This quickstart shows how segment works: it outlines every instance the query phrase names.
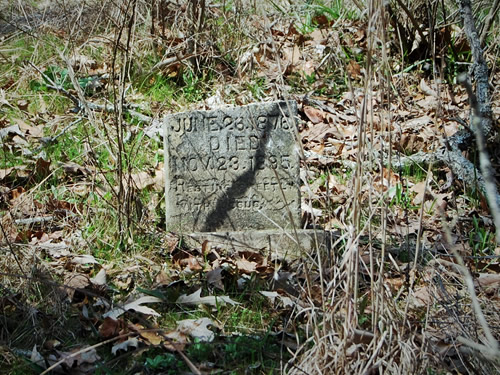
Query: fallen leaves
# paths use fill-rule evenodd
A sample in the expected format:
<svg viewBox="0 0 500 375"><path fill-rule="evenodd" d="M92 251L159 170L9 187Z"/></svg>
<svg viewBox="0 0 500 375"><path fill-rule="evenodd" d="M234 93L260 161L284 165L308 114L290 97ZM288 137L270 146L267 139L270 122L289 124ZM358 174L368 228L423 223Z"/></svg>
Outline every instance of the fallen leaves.
<svg viewBox="0 0 500 375"><path fill-rule="evenodd" d="M74 296L77 291L83 290L91 284L90 279L86 275L80 274L73 275L68 275L64 281L64 288L68 297L70 301L73 301Z"/></svg>
<svg viewBox="0 0 500 375"><path fill-rule="evenodd" d="M35 364L46 370L50 369L56 373L66 373L71 372L71 374L79 375L92 374L96 371L96 363L101 359L94 347L86 346L75 348L69 352L54 350L53 353L49 354L44 357L37 349L36 344L31 352L30 360Z"/></svg>
<svg viewBox="0 0 500 375"><path fill-rule="evenodd" d="M500 274L480 273L478 277L474 279L474 281L475 285L479 287L484 288L487 293L493 293L496 291L500 290Z"/></svg>
<svg viewBox="0 0 500 375"><path fill-rule="evenodd" d="M121 350L122 351L128 351L130 347L131 348L138 348L139 344L139 340L137 338L133 337L113 345L111 349L112 354L115 355Z"/></svg>
<svg viewBox="0 0 500 375"><path fill-rule="evenodd" d="M127 323L122 319L116 320L110 317L106 317L99 328L100 335L104 338L122 337L123 338L113 345L111 349L112 354L115 355L120 351L125 351L138 348L140 345L145 346L162 346L166 349L173 351L184 350L185 346L191 342L190 338L202 342L210 342L214 340L216 334L208 327L217 327L213 320L206 318L179 320L174 330L167 330L159 328L146 328L139 324Z"/></svg>
<svg viewBox="0 0 500 375"><path fill-rule="evenodd" d="M99 334L104 338L109 338L117 336L125 332L126 324L124 320L120 319L115 319L111 317L104 317L103 321L99 327Z"/></svg>
<svg viewBox="0 0 500 375"><path fill-rule="evenodd" d="M188 295L184 294L177 299L176 303L193 305L206 304L214 306L222 305L226 304L234 305L238 305L239 303L234 301L227 296L209 296L201 297L201 293L202 289L201 288L193 293Z"/></svg>
<svg viewBox="0 0 500 375"><path fill-rule="evenodd" d="M454 253L471 254L471 244L478 234L469 234L471 212L463 209L465 204L457 198L457 184L442 184L442 170L430 175L427 183L415 181L411 173L383 164L403 154L432 151L444 134L450 136L461 128L459 120L467 106L467 98L462 91L425 77L394 74L386 83L391 92L384 92L377 81L368 91L359 84L364 75L368 25L342 20L336 28L325 14L313 14L309 26L282 22L272 23L268 31L261 21L255 26L267 36L242 48L231 65L244 85L254 85L251 90L236 85L234 99L229 86L211 93L199 106L216 107L233 100L237 103L276 96L275 86L285 94L291 88L308 95L293 97L299 101L304 159L302 209L306 220L327 229L342 228L347 234L339 245L342 249L349 238L353 208L360 207L361 222L370 227L370 245L366 245L362 234L355 241L360 256L359 293L365 295L372 267L382 273L384 290L399 299L409 298L408 316L419 330L423 310L437 308L445 293L461 299L459 277L448 268L432 278L410 275L405 257L412 259L418 236L424 257ZM58 135L71 115L54 116L47 96L41 92L31 96L13 97L7 90L18 81L9 78L0 90L0 106L7 111L22 111L1 120L0 139L7 155L31 155L19 165L18 158L0 169L3 214L0 220L6 233L0 233L2 246L9 242L22 250L31 248L33 263L26 270L50 269L64 284L61 288L66 296L62 310L71 310L88 333L98 330L102 339L116 339L110 350L115 355L150 346L182 351L192 341L211 342L222 325L215 316L214 310L241 312L248 303L247 295L272 308L266 310L273 319L290 311L322 306L322 287L335 284L327 278L339 268L328 263L338 259L337 247L323 259L306 260L300 275L283 276L282 268L293 267L294 272L302 267L278 262L261 252L241 251L226 253L208 243L190 247L174 233L165 234L159 212L154 226L144 226L147 236L162 238L147 255L142 242L128 243L137 251L131 261L126 253L112 254L114 241L84 221L96 213L105 213L110 207L85 207L93 198L112 195L113 186L102 187L101 176L118 167L113 157L106 155L103 172L93 138L86 142L78 158L62 150L61 160L53 160L42 135ZM130 195L147 196L147 205L141 211L162 212L160 192L164 189L164 164L156 163L139 169L131 165L122 179ZM177 85L185 78L181 60L185 41L168 29L157 47L172 46L161 62L174 58L168 66L158 67L149 84L157 85L174 76ZM467 259L478 295L498 296L497 265L490 261ZM70 351L60 351L60 346L51 348L53 360L64 359L64 370L78 372L80 367L95 360ZM70 59L71 66L79 73L103 75L108 70L105 66L76 51ZM353 358L360 356L374 336L370 332L356 330L345 353ZM182 319L166 324L169 312L184 313L187 305L198 307L214 318ZM161 135L161 121L151 127L126 123L132 135L142 131L151 136ZM126 102L144 104L146 96L131 86L126 93ZM382 267L375 258L380 247L379 240L392 258ZM450 226L454 239L449 244L435 240L448 234L442 228L442 221ZM359 323L371 313L371 300L359 310ZM77 245L70 239L76 228L82 229L84 240ZM32 360L37 363L46 362L48 357L39 353L34 347ZM492 227L480 215L488 215L486 205L478 218L480 227ZM9 309L16 309L15 297L1 298ZM353 202L356 183L360 186L359 201ZM67 133L70 140L83 141L76 133ZM247 80L246 73L264 78L257 81ZM37 190L32 188L44 180L50 183ZM400 102L388 98L394 93L401 94ZM335 310L340 322L345 320L344 312ZM198 45L198 53L208 57L209 53ZM176 110L180 105L170 103L167 111ZM306 277L313 282L305 294ZM38 114L30 115L35 99ZM155 107L147 105L153 115L158 114ZM334 310L338 301L332 299L330 308ZM293 322L300 331L301 318ZM86 85L91 83L90 77L82 77ZM321 278L315 273L323 266ZM49 185L57 178L59 186ZM257 283L267 289L253 288ZM447 206L453 205L454 217ZM219 11L216 6L206 12Z"/></svg>
<svg viewBox="0 0 500 375"><path fill-rule="evenodd" d="M177 331L189 336L201 342L212 342L215 338L215 333L208 327L218 327L211 319L204 317L206 318L192 319L188 319L182 320L177 322Z"/></svg>
<svg viewBox="0 0 500 375"><path fill-rule="evenodd" d="M150 303L159 303L163 301L157 297L149 296L143 296L133 301L129 302L110 311L104 314L103 317L106 318L108 317L116 320L120 316L124 313L128 311L132 311L140 313L147 315L159 316L161 315L151 308L143 305Z"/></svg>

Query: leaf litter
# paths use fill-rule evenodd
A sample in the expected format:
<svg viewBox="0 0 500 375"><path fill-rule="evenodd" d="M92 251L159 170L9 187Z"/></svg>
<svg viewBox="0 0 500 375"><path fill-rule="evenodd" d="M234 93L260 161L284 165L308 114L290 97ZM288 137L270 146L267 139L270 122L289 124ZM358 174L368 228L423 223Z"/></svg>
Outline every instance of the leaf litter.
<svg viewBox="0 0 500 375"><path fill-rule="evenodd" d="M81 218L94 215L99 210L87 209L64 198L39 199L37 184L60 168L43 156L33 155L21 165L1 166L2 208L10 211L0 219L5 232L0 233L1 245L14 244L23 270L34 269L40 276L52 273L63 279L65 297L64 309L75 308L81 313L80 324L91 332L98 328L102 338L127 337L111 347L112 355L149 346L163 346L173 351L186 349L195 340L212 342L221 323L209 318L179 319L170 328L160 320L167 314L166 305L188 305L204 312L202 305L227 309L242 309L246 302L236 302L232 294L239 284L239 292L258 278L267 290L259 291L276 317L290 318L289 313L295 310L311 319L317 317L304 313L309 305L314 310L326 307L326 314L333 310L338 320L344 320L349 312L336 309L338 299L324 305L319 286L337 285L337 279L321 281L321 273L315 265L303 270L303 265L282 263L258 253L226 253L207 244L200 248L186 248L175 234L165 234L162 258L152 253L150 264L130 255L113 262L100 256L85 244L76 246L71 237ZM299 105L305 165L302 209L307 224L348 230L348 215L355 183L353 169L360 153L359 122L361 115L359 103L367 100L372 127L381 135L369 140L377 157L385 151L383 136L391 132L394 149L402 153L433 152L443 133L451 137L461 126L455 118L467 118L468 99L461 88L453 87L453 100L440 83L419 75L394 75L391 83L406 100L388 105L377 87L369 94L359 87L328 95L329 82L322 64L347 48L355 49L359 55L367 54L366 25L347 20L328 30L330 20L317 18L317 28L301 34L294 23L277 21L269 30L273 38L249 46L238 61L242 81L248 80L252 70L267 82L260 99L272 96L282 77L287 84L293 79L299 80L312 94L294 96ZM459 346L449 343L465 332L473 337L474 326L460 326L459 322L470 318L470 298L462 290L464 286L452 255L460 251L473 274L475 290L488 311L490 322L498 321L498 262L489 256L498 255L498 249L476 248L492 225L482 218L488 216L487 209L471 207L470 202L460 197L460 188L445 181L445 170L433 171L428 182L412 180L400 171L391 171L383 166L370 166L360 187L360 201L375 206L386 197L393 201L385 230L393 236L389 242L378 231L369 242L362 235L349 255L359 251L361 274L369 278L373 269L381 273L384 286L396 301L409 295L408 320L419 330L421 318L427 310L432 318L423 334L433 348L431 354L440 356L450 363L450 369L465 369L457 358L464 355ZM62 118L45 123L28 110L33 101L12 97L8 87L0 91L0 104L5 108L16 108L25 112L0 126L2 145L13 155L26 154L38 147L49 126L55 131L61 128ZM89 157L78 161L63 160L58 185L73 192L75 184L86 184L80 195L87 200L94 193L105 197L107 190L95 187L100 172L89 151ZM64 361L60 368L83 372L86 365L91 369L99 359L95 351L69 358L79 350L47 352L32 345L31 358L34 363ZM349 345L342 347L336 333L330 337L335 349L355 359L367 348L365 338L373 335L370 324L362 322L376 307L369 297L363 297L367 304L358 310L360 326L367 334L355 333ZM162 192L163 165L159 163L145 170L133 171L122 181L128 185L128 177L138 192ZM76 71L99 75L110 74L109 65L94 61L83 54L75 54L70 61ZM410 275L407 257L411 258L419 234L424 253L434 259ZM366 71L363 64L350 58L345 65L346 73L353 82L361 82ZM377 240L382 241L390 259L384 267L373 259L373 253L381 250ZM6 253L1 271L19 274L13 254ZM181 62L176 61L164 69L165 76L182 77ZM240 88L235 103L242 104L259 99ZM9 305L21 312L22 299L11 293ZM268 289L284 270L294 271L292 276ZM212 102L220 104L232 99L223 89ZM138 297L135 289L152 286L148 292L162 294ZM41 116L52 116L47 99L42 99ZM310 328L296 314L293 330ZM184 42L171 36L172 49L181 50ZM478 219L484 231L472 235L473 221ZM386 124L383 112L389 107L394 120ZM131 301L120 305L116 300L115 289L122 294L119 299ZM143 95L132 93L128 99L145 100ZM323 273L336 267L325 261ZM256 35L266 32L258 22ZM361 282L360 293L370 293ZM91 100L100 100L98 89ZM206 101L192 106L213 105ZM347 284L343 278L338 285L344 288ZM93 242L97 237L91 234L86 238ZM148 283L148 279L157 281L154 287ZM278 50L281 59L279 64L275 57ZM174 103L172 108L181 109L181 104ZM423 206L423 215L417 208Z"/></svg>

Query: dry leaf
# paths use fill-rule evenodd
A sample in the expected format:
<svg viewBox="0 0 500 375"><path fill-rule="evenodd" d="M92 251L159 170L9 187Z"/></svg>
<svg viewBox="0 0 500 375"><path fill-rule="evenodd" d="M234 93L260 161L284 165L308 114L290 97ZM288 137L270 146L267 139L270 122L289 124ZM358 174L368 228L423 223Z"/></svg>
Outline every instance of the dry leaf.
<svg viewBox="0 0 500 375"><path fill-rule="evenodd" d="M142 171L144 172L135 173L131 174L130 177L138 190L142 190L146 188L155 184L155 178L153 178L148 172ZM129 185L124 185L127 186Z"/></svg>
<svg viewBox="0 0 500 375"><path fill-rule="evenodd" d="M165 179L164 162L159 162L155 169L155 175L153 180L154 184L154 190L159 191L163 191L165 187Z"/></svg>
<svg viewBox="0 0 500 375"><path fill-rule="evenodd" d="M102 268L95 277L91 278L91 282L95 285L101 286L105 286L107 281L106 278L106 270L103 268Z"/></svg>
<svg viewBox="0 0 500 375"><path fill-rule="evenodd" d="M308 36L313 39L312 40L313 44L322 44L322 43L324 39L323 32L319 29L314 29Z"/></svg>
<svg viewBox="0 0 500 375"><path fill-rule="evenodd" d="M71 258L71 262L75 264L82 264L80 265L87 264L94 264L98 263L96 259L91 255L85 254L81 254L83 255L77 255Z"/></svg>
<svg viewBox="0 0 500 375"><path fill-rule="evenodd" d="M84 350L90 347L86 346L84 347L76 348L69 352L56 351L59 357L57 361L65 359L63 363L68 367L75 370L77 369L81 370L81 366L87 364L92 364L101 359L99 358L95 349L90 349L86 351L82 352L80 351ZM82 353L75 355L73 354L80 352Z"/></svg>
<svg viewBox="0 0 500 375"><path fill-rule="evenodd" d="M45 363L45 361L41 354L37 351L37 348L36 343L32 350L30 358L31 362L43 368L46 368Z"/></svg>
<svg viewBox="0 0 500 375"><path fill-rule="evenodd" d="M490 289L494 289L500 287L500 274L495 274L481 273L478 278L474 280L476 285L485 288Z"/></svg>
<svg viewBox="0 0 500 375"><path fill-rule="evenodd" d="M337 135L336 130L329 125L323 122L321 122L309 127L303 132L302 136L310 142L312 141L323 142L325 138L329 135L333 136Z"/></svg>
<svg viewBox="0 0 500 375"><path fill-rule="evenodd" d="M347 71L351 77L357 79L361 77L361 66L354 60L350 60L346 68Z"/></svg>
<svg viewBox="0 0 500 375"><path fill-rule="evenodd" d="M260 295L261 294L269 299L272 304L274 304L276 298L280 296L279 295L276 291L270 292L272 291L260 291Z"/></svg>
<svg viewBox="0 0 500 375"><path fill-rule="evenodd" d="M207 328L210 326L215 326L214 322L210 319L205 317L206 318L194 319L190 319L182 320L178 322L177 330L183 333L199 340L203 342L210 342L214 340L215 336L214 332Z"/></svg>
<svg viewBox="0 0 500 375"><path fill-rule="evenodd" d="M251 262L243 258L244 259L240 259L236 260L236 265L239 270L243 272L250 273L252 273L256 271L256 269L257 263L253 262Z"/></svg>
<svg viewBox="0 0 500 375"><path fill-rule="evenodd" d="M0 181L4 180L6 177L10 175L10 173L15 169L12 167L4 169L0 169Z"/></svg>
<svg viewBox="0 0 500 375"><path fill-rule="evenodd" d="M69 277L66 277L65 282L64 284L66 288L64 288L67 294L70 301L72 301L75 293L77 290L81 290L85 289L89 284L90 286L90 280L87 275L81 274L76 274L72 275L69 275Z"/></svg>
<svg viewBox="0 0 500 375"><path fill-rule="evenodd" d="M429 290L429 286L421 286L416 288L411 296L411 300L410 301L413 306L417 307L421 307L426 306L432 302L433 298Z"/></svg>
<svg viewBox="0 0 500 375"><path fill-rule="evenodd" d="M27 100L21 99L22 100L18 100L16 104L20 110L25 111L28 109L29 103Z"/></svg>
<svg viewBox="0 0 500 375"><path fill-rule="evenodd" d="M1 129L0 130L0 141L4 142L5 140L3 139L10 135L14 136L17 135L21 137L24 137L24 133L20 130L19 125L14 125Z"/></svg>
<svg viewBox="0 0 500 375"><path fill-rule="evenodd" d="M112 337L117 336L120 332L125 326L125 322L122 320L116 320L112 318L108 317L106 317L101 325L100 324L99 330L99 334L104 338L108 338Z"/></svg>
<svg viewBox="0 0 500 375"><path fill-rule="evenodd" d="M421 129L425 127L432 126L433 122L433 119L429 116L425 115L420 117L412 119L404 123L403 128L405 129L409 129L413 131L416 131Z"/></svg>
<svg viewBox="0 0 500 375"><path fill-rule="evenodd" d="M162 269L159 274L156 276L155 281L155 285L158 286L165 286L169 285L172 281L172 277L164 271Z"/></svg>
<svg viewBox="0 0 500 375"><path fill-rule="evenodd" d="M293 301L290 297L282 295L277 292L261 291L260 293L266 297L270 299L270 300L273 305L277 297L281 302L284 308L285 307L292 307L296 306L300 310L304 309L299 305Z"/></svg>
<svg viewBox="0 0 500 375"><path fill-rule="evenodd" d="M315 67L313 62L311 61L307 61L303 66L303 70L306 75L309 76L310 76L314 73L316 68Z"/></svg>
<svg viewBox="0 0 500 375"><path fill-rule="evenodd" d="M156 346L160 345L163 341L163 337L156 332L155 331L147 330L139 330L139 333L142 338L146 339L149 344Z"/></svg>
<svg viewBox="0 0 500 375"><path fill-rule="evenodd" d="M422 108L426 110L432 110L437 107L438 103L438 100L433 96L426 96L426 97L420 100L416 101L416 104Z"/></svg>
<svg viewBox="0 0 500 375"><path fill-rule="evenodd" d="M122 307L116 308L104 314L103 317L109 317L113 319L116 319L125 312L133 310L133 311L148 315L161 316L156 311L148 307L141 305L148 303L158 303L163 301L159 298L151 296L144 296L132 302L126 304Z"/></svg>
<svg viewBox="0 0 500 375"><path fill-rule="evenodd" d="M313 124L317 124L321 122L325 121L326 116L325 112L319 109L309 106L304 106L303 111L304 109L304 112L308 118Z"/></svg>
<svg viewBox="0 0 500 375"><path fill-rule="evenodd" d="M68 244L67 244L63 242L57 243L46 242L38 245L38 248L42 250L49 256L52 258L57 259L57 258L66 257L71 255Z"/></svg>
<svg viewBox="0 0 500 375"><path fill-rule="evenodd" d="M0 89L0 108L3 105L8 105L6 106L12 107L12 105L7 101L4 89Z"/></svg>
<svg viewBox="0 0 500 375"><path fill-rule="evenodd" d="M22 130L26 136L30 136L35 138L39 138L43 137L43 127L37 126L33 126L29 125L25 122L23 120L15 118L14 120L19 126L20 130Z"/></svg>
<svg viewBox="0 0 500 375"><path fill-rule="evenodd" d="M111 351L113 355L117 355L115 354L120 350L128 351L129 347L136 348L139 346L139 342L137 338L133 337L134 338L129 338L129 339L120 343L113 345Z"/></svg>
<svg viewBox="0 0 500 375"><path fill-rule="evenodd" d="M187 267L192 271L201 271L203 268L196 257L190 256L187 260Z"/></svg>
<svg viewBox="0 0 500 375"><path fill-rule="evenodd" d="M14 242L17 236L18 231L10 212L7 212L0 220L2 227L3 230L0 231L0 244L6 243L10 243Z"/></svg>
<svg viewBox="0 0 500 375"><path fill-rule="evenodd" d="M66 162L61 166L65 172L65 173L69 174L80 175L86 176L91 174L93 172L87 168L79 165L79 164L72 162Z"/></svg>
<svg viewBox="0 0 500 375"><path fill-rule="evenodd" d="M323 210L319 209L313 208L311 204L302 203L301 206L302 211L309 214L314 217L319 217L323 215Z"/></svg>
<svg viewBox="0 0 500 375"><path fill-rule="evenodd" d="M216 268L206 273L206 277L208 285L211 286L215 287L223 291L224 291L224 285L222 282L222 273L223 269L219 267Z"/></svg>
<svg viewBox="0 0 500 375"><path fill-rule="evenodd" d="M384 280L384 283L394 292L396 292L404 285L405 281L404 279L399 277L400 278L389 278Z"/></svg>
<svg viewBox="0 0 500 375"><path fill-rule="evenodd" d="M45 178L46 177L50 174L50 166L51 162L50 161L46 161L42 158L39 158L36 162L35 166L35 170L34 172L37 177L41 179Z"/></svg>
<svg viewBox="0 0 500 375"><path fill-rule="evenodd" d="M425 95L431 96L437 98L438 96L437 92L430 87L429 87L425 81L425 79L421 79L420 84L420 88Z"/></svg>
<svg viewBox="0 0 500 375"><path fill-rule="evenodd" d="M283 48L282 53L283 51L283 56L284 64L294 66L299 64L301 59L301 54L300 50L297 45L293 45L293 47L291 46Z"/></svg>
<svg viewBox="0 0 500 375"><path fill-rule="evenodd" d="M176 330L172 331L163 335L168 339L163 345L164 347L169 350L174 351L184 350L184 348L189 341L188 336L176 329Z"/></svg>
<svg viewBox="0 0 500 375"><path fill-rule="evenodd" d="M189 295L182 295L177 299L176 303L196 305L201 304L206 304L215 306L219 305L223 305L226 303L233 305L239 305L239 303L234 301L227 296L211 296L201 297L201 288L195 292Z"/></svg>

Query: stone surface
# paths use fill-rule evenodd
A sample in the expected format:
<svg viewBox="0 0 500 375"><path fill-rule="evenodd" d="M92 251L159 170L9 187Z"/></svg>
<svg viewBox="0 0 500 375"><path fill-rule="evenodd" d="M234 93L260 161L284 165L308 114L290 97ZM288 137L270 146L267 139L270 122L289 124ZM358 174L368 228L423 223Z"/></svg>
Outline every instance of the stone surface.
<svg viewBox="0 0 500 375"><path fill-rule="evenodd" d="M166 211L167 229L182 233L300 228L301 213L300 209L299 158L296 124L297 107L294 101L257 104L210 111L196 111L173 114L164 118L166 185Z"/></svg>
<svg viewBox="0 0 500 375"><path fill-rule="evenodd" d="M259 251L274 258L294 260L319 247L323 252L331 249L331 245L335 236L333 233L321 230L306 229L302 230L298 230L285 231L265 230L261 231L219 232L204 232L190 233L184 237L188 244L195 247L202 245L204 241L208 241L210 246L222 247L236 252L242 250L250 250Z"/></svg>

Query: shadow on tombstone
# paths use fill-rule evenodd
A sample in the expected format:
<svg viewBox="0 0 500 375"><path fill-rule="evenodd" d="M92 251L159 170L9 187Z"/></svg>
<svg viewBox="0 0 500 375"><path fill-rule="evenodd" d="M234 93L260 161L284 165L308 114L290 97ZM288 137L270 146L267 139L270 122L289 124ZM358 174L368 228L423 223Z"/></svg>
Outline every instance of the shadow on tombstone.
<svg viewBox="0 0 500 375"><path fill-rule="evenodd" d="M280 257L296 257L299 252L328 242L324 231L301 230L300 167L300 156L296 125L297 105L294 101L281 101L208 111L195 111L172 114L165 117L164 126L166 188L166 214L167 230L174 231L197 241L209 240L212 244L231 248L237 250L242 248L267 249Z"/></svg>

